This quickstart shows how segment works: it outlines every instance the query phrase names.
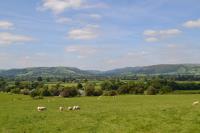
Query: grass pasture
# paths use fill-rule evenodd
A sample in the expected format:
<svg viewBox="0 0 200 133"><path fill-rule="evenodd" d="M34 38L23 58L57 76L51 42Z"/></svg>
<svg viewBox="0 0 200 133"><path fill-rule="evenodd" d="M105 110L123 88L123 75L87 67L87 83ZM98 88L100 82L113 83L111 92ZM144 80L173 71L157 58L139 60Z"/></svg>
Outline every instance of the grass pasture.
<svg viewBox="0 0 200 133"><path fill-rule="evenodd" d="M5 133L83 133L154 133L200 133L200 105L194 106L191 105L193 101L200 100L200 95L159 95L155 96L133 95L117 96L116 98L110 97L103 97L99 100L95 97L59 98L61 97L50 97L39 100L32 100L29 96L15 95L0 93L0 132ZM79 111L70 111L58 112L58 106L71 106L74 105L79 105L82 109ZM46 106L48 111L41 112L37 112L36 107L39 106Z"/></svg>

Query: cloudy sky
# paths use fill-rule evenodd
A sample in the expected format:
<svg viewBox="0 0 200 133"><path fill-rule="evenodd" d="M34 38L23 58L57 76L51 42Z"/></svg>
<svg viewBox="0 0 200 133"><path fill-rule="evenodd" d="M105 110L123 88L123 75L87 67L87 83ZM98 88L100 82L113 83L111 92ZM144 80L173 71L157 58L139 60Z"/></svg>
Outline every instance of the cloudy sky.
<svg viewBox="0 0 200 133"><path fill-rule="evenodd" d="M199 59L200 55L200 0L0 0L0 69L31 67L42 66L66 66L77 67L83 69L94 69L105 70L129 66L138 66L158 64L191 63L200 63Z"/></svg>

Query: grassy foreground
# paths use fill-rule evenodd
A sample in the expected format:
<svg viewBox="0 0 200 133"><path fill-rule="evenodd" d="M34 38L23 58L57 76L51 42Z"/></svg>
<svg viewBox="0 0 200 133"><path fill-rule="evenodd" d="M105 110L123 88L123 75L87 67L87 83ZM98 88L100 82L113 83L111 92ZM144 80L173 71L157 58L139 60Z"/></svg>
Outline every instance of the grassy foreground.
<svg viewBox="0 0 200 133"><path fill-rule="evenodd" d="M200 100L200 95L174 95L142 96L132 95L112 97L103 97L99 100L95 97L66 98L52 97L39 100L32 100L29 96L5 94L0 93L0 132L5 133L80 133L84 132L89 133L200 133L200 105L194 106L191 105L193 101ZM79 111L70 111L58 112L58 106L72 106L75 105L79 105L82 109ZM48 111L41 112L37 112L36 107L39 106L46 106Z"/></svg>

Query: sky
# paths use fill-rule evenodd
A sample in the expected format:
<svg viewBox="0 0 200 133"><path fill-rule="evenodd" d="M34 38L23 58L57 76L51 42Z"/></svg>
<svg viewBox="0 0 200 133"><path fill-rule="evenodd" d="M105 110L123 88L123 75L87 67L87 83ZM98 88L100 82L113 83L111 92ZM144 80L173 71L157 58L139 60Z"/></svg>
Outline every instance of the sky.
<svg viewBox="0 0 200 133"><path fill-rule="evenodd" d="M114 68L142 66L161 64L200 63L199 57L200 57L200 1L198 0L0 0L0 69L20 68L31 67L49 67L58 66L77 67L81 69L109 70Z"/></svg>

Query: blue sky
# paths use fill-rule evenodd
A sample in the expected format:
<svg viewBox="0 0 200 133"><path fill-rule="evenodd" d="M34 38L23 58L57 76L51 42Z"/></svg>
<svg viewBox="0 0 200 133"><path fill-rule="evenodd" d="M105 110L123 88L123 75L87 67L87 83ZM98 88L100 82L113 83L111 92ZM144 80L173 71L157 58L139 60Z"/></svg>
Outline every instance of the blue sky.
<svg viewBox="0 0 200 133"><path fill-rule="evenodd" d="M199 59L200 55L200 18L199 14L200 10L200 0L122 0L1 0L0 9L0 69L46 66L64 66L77 67L83 69L94 69L105 70L129 66L139 66L159 64L194 63L200 63Z"/></svg>

